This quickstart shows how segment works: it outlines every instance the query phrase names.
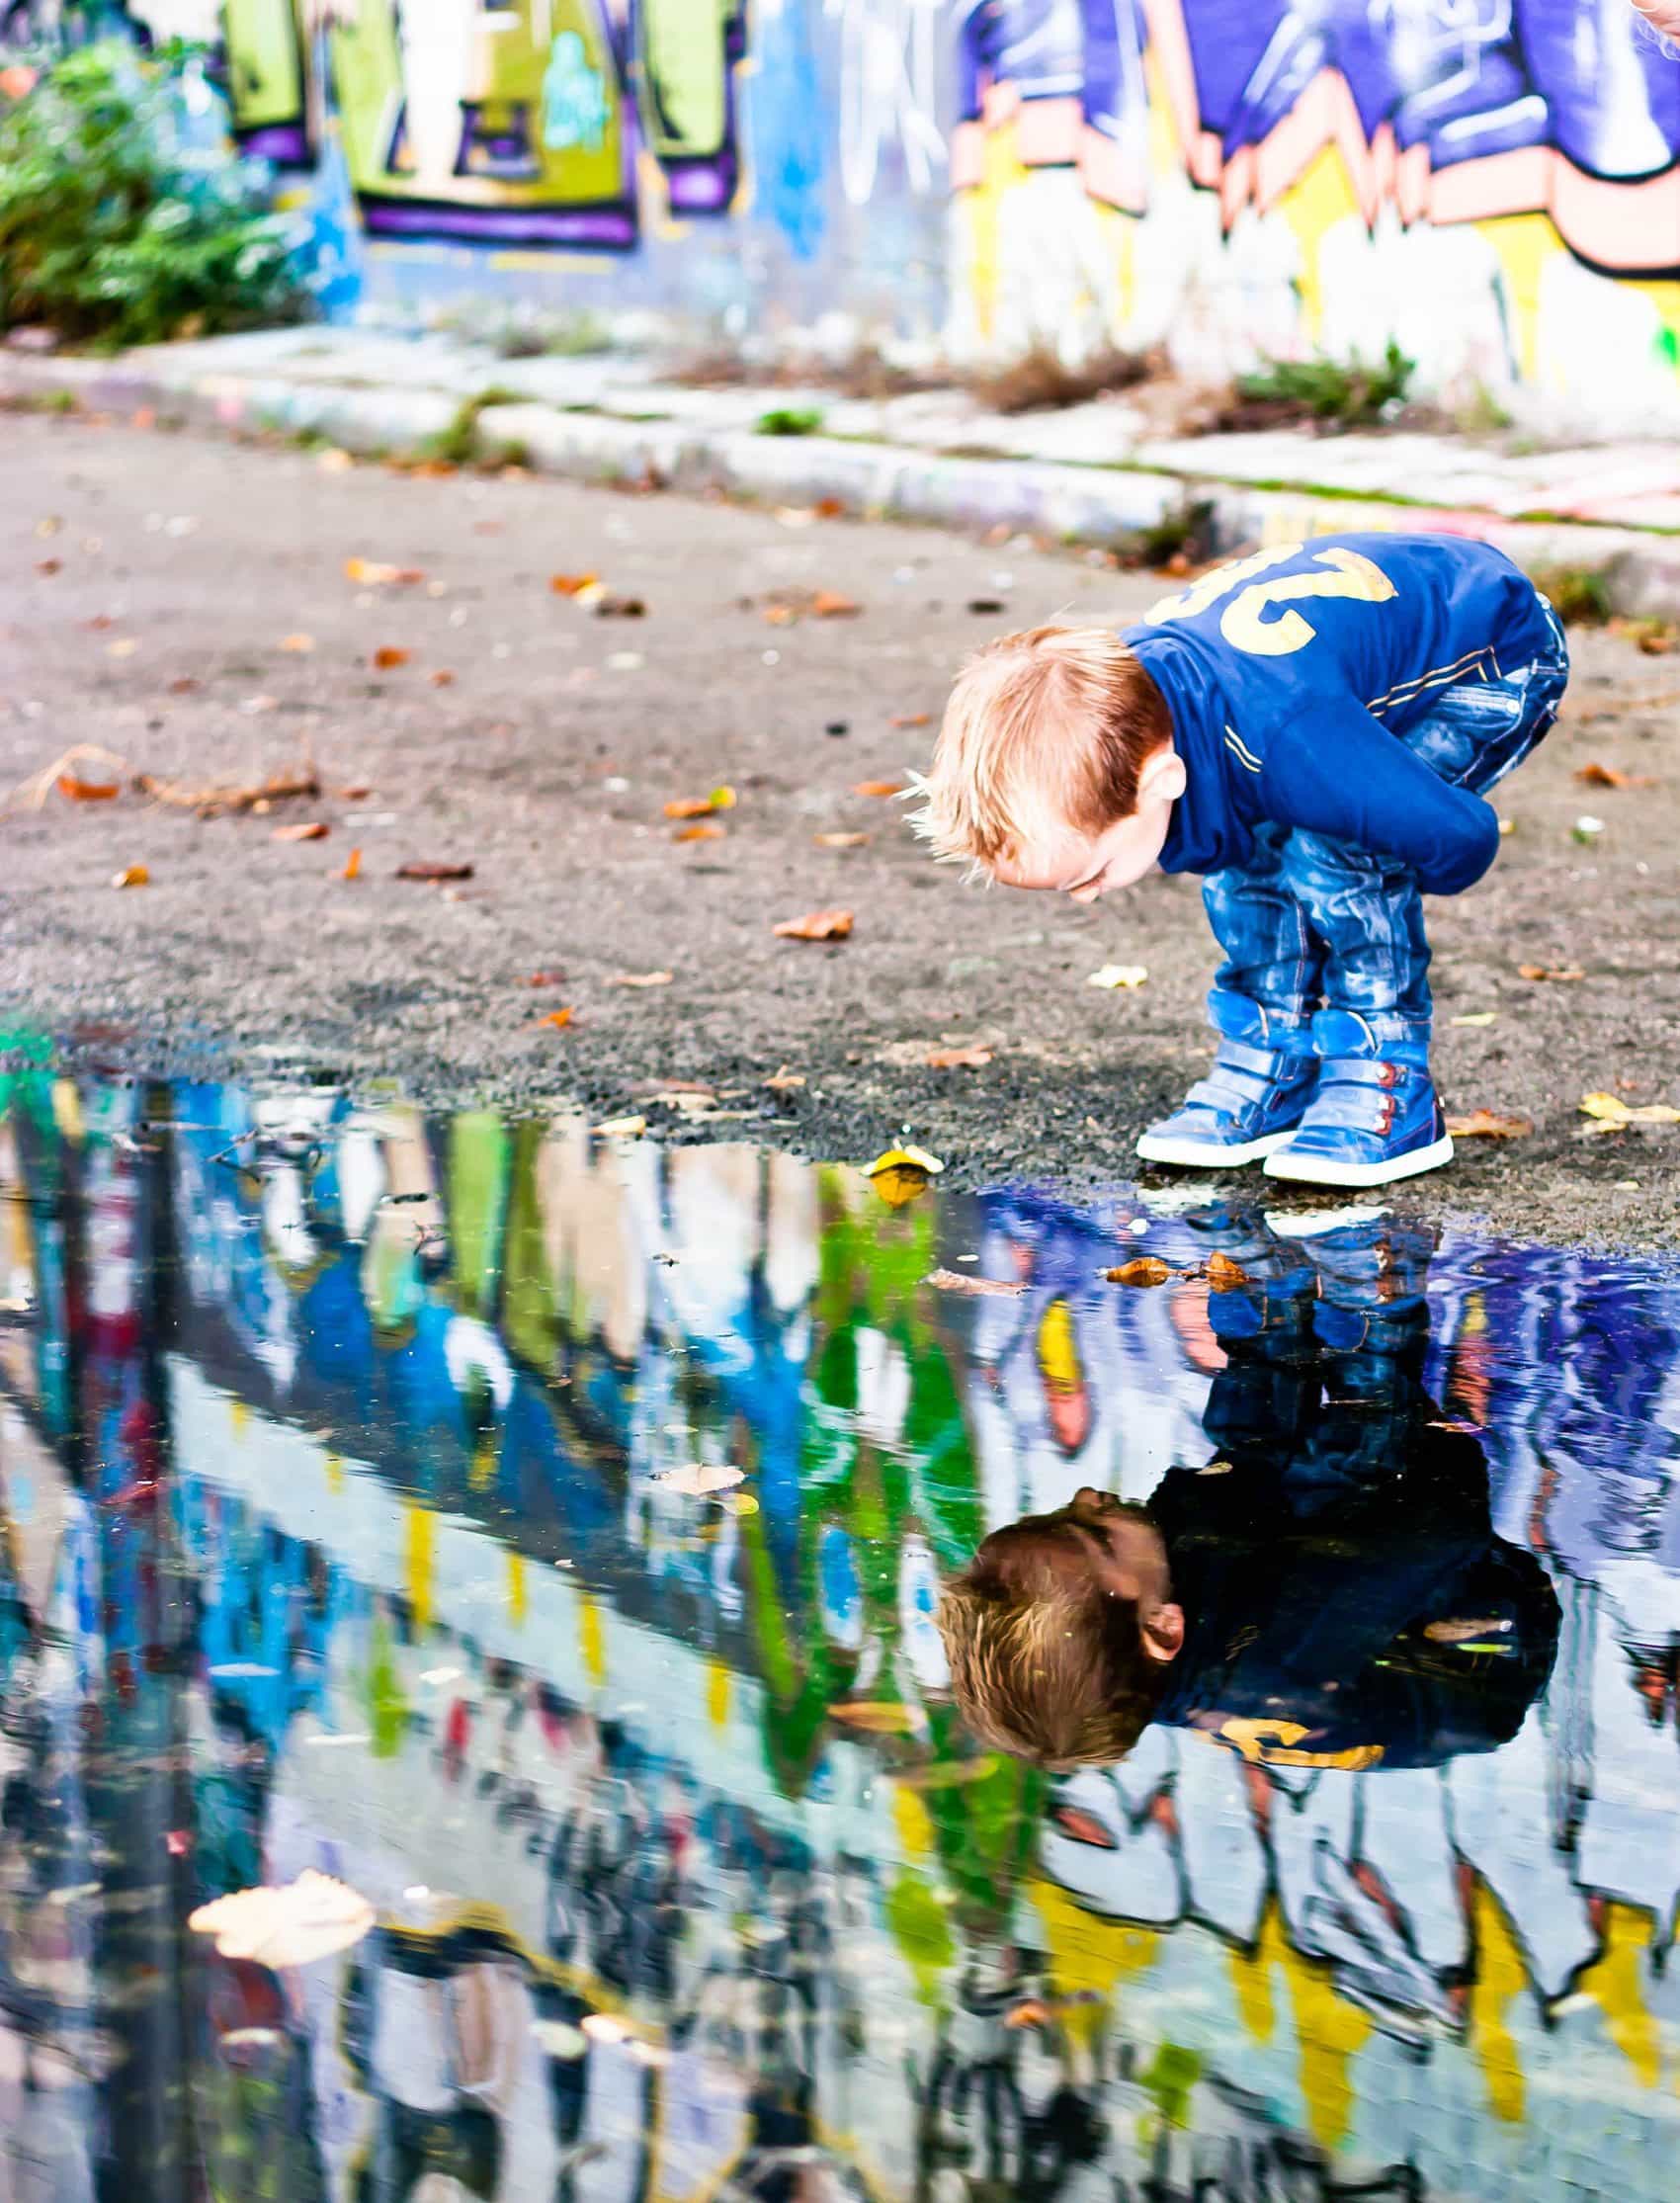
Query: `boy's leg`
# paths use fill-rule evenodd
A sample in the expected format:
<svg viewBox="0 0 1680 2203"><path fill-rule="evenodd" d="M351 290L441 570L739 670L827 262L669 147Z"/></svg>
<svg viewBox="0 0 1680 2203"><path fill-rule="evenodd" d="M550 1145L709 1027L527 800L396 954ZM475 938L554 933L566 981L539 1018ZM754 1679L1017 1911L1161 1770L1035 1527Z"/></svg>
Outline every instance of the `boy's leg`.
<svg viewBox="0 0 1680 2203"><path fill-rule="evenodd" d="M1433 1009L1427 975L1430 957L1417 882L1404 866L1326 836L1296 832L1285 850L1285 870L1314 931L1324 943L1323 1008L1313 1020L1313 1037L1322 1069L1302 1128L1266 1165L1273 1176L1351 1188L1377 1187L1450 1161L1454 1150L1427 1066ZM1398 736L1444 779L1484 795L1535 747L1554 720L1569 671L1566 644L1552 608L1546 605L1551 643L1539 656L1496 681L1460 684L1445 691L1432 711Z"/></svg>
<svg viewBox="0 0 1680 2203"><path fill-rule="evenodd" d="M1183 1166L1228 1166L1256 1159L1276 1149L1302 1120L1316 1071L1310 1021L1319 995L1321 952L1287 875L1288 831L1268 822L1258 829L1250 864L1212 875L1204 882L1204 904L1225 955L1209 997L1210 1017L1220 1040L1213 1066L1173 1115L1149 1127L1135 1144L1141 1159Z"/></svg>

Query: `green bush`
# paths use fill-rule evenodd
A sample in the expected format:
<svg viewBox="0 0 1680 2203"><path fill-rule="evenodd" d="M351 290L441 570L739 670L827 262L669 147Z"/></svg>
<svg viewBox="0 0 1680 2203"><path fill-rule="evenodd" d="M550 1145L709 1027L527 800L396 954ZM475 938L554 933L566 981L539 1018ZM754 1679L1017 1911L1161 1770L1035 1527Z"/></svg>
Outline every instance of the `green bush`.
<svg viewBox="0 0 1680 2203"><path fill-rule="evenodd" d="M59 57L18 103L0 110L0 327L42 322L70 341L114 348L298 318L307 301L285 223L265 212L257 174L222 143L198 144L184 92L184 73L198 62L178 48L152 59L115 39Z"/></svg>

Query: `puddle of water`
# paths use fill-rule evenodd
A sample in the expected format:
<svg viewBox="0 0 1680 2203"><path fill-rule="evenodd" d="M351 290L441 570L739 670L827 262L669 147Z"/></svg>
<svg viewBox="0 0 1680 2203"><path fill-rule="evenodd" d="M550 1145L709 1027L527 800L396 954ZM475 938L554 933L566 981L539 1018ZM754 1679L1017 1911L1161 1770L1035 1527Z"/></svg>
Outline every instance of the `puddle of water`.
<svg viewBox="0 0 1680 2203"><path fill-rule="evenodd" d="M0 1082L0 2192L52 2198L278 2195L288 2203L816 2198L1667 2198L1680 2129L1680 1995L1669 1961L1680 1883L1680 1277L1671 1269L1356 1222L1302 1237L1252 1209L1013 1193L886 1206L861 1176L737 1147L608 1146L579 1126L356 1109L334 1092L71 1084L40 1073ZM1153 1502L1188 1629L1157 1713L1124 1763L1051 1777L975 1744L953 1710L934 1605L984 1534L1086 1483ZM375 1929L352 1948L295 1967L218 1951L186 1921L205 1900L314 1868L344 1879L376 1907ZM1117 1288L1098 1273L1143 1253L1190 1273L1223 1254L1247 1282ZM744 1469L737 1491L696 1500L659 1481L696 1461ZM939 1267L1022 1288L971 1299L921 1282Z"/></svg>

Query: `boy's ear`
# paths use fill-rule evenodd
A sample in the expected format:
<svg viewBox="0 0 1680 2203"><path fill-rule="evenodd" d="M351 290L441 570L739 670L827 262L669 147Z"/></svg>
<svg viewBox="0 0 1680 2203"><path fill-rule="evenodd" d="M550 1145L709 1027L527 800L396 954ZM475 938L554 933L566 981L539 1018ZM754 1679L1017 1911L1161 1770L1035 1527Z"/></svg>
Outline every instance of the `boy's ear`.
<svg viewBox="0 0 1680 2203"><path fill-rule="evenodd" d="M1138 778L1138 795L1169 802L1178 800L1186 793L1187 775L1183 759L1170 743L1156 750L1143 764Z"/></svg>
<svg viewBox="0 0 1680 2203"><path fill-rule="evenodd" d="M1139 1632L1142 1651L1149 1659L1165 1664L1175 1658L1183 1648L1186 1631L1183 1609L1175 1603L1165 1603L1154 1608L1146 1619L1139 1620Z"/></svg>

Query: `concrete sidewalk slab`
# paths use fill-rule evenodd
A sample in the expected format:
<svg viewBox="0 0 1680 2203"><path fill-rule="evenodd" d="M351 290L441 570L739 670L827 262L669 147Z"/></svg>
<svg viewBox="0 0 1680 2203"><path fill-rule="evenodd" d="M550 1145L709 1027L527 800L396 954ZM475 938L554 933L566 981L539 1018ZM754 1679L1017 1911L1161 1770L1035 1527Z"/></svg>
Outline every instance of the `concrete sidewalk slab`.
<svg viewBox="0 0 1680 2203"><path fill-rule="evenodd" d="M204 428L319 437L362 456L409 454L450 432L488 458L515 449L532 468L586 481L643 481L798 507L832 499L852 512L966 528L999 527L1107 548L1193 502L1207 502L1218 547L1353 528L1438 528L1493 541L1529 568L1565 567L1599 576L1614 608L1636 614L1680 614L1680 454L1670 442L1536 452L1409 430L1322 437L1298 429L1193 437L1160 436L1129 395L1032 415L997 415L955 386L876 401L844 398L824 389L738 385L704 389L660 380L648 360L618 354L512 361L453 338L301 328L146 349L109 360L0 350L0 402L74 401L96 411L150 411ZM816 433L758 434L770 411L819 415Z"/></svg>

